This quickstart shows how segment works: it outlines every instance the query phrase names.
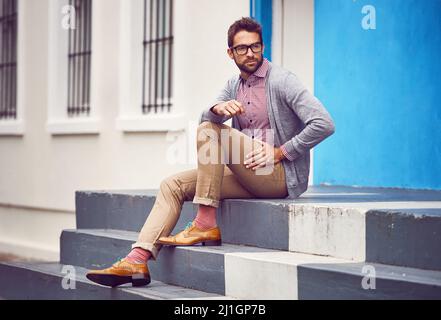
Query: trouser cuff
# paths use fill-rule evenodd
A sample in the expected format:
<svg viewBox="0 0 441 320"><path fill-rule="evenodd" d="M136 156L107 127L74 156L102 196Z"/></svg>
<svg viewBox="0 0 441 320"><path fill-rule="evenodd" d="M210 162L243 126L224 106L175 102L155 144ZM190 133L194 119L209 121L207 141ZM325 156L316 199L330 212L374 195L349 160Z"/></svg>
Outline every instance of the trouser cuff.
<svg viewBox="0 0 441 320"><path fill-rule="evenodd" d="M200 204L208 206L212 206L213 207L218 208L220 204L220 201L218 200L206 198L198 197L195 196L193 200L193 203L196 204Z"/></svg>

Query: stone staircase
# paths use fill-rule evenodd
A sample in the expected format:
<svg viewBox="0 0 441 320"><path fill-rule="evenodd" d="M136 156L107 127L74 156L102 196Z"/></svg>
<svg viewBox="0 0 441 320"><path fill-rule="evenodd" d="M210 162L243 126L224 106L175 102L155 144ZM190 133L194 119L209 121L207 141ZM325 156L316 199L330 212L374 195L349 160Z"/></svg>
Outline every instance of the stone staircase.
<svg viewBox="0 0 441 320"><path fill-rule="evenodd" d="M107 267L128 252L155 201L156 190L76 191L76 208L77 230L63 230L60 239L60 261L52 263L0 263L0 296L6 299L266 299L441 299L441 191L314 186L297 200L273 199L225 199L218 210L218 223L222 231L223 245L219 247L163 247L157 261L148 262L153 282L144 288L132 288L129 284L113 289L94 284L85 278L86 269ZM180 232L194 217L197 207L190 202L186 202L173 233ZM74 266L76 278L76 290L62 288L64 266Z"/></svg>

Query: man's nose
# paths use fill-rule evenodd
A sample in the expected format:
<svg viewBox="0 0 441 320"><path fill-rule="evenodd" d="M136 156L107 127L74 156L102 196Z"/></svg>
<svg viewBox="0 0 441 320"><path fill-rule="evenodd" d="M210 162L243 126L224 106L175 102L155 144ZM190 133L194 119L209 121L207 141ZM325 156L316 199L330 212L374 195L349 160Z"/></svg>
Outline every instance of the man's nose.
<svg viewBox="0 0 441 320"><path fill-rule="evenodd" d="M254 54L250 47L249 47L247 51L247 57L254 57Z"/></svg>

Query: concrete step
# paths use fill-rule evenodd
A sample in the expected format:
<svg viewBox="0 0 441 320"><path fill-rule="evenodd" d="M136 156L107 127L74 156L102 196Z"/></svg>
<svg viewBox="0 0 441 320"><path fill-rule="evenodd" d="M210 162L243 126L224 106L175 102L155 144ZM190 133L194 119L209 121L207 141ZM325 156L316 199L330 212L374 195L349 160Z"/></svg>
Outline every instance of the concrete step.
<svg viewBox="0 0 441 320"><path fill-rule="evenodd" d="M243 200L224 200L217 212L218 223L222 230L223 239L230 243L243 244L273 249L288 250L289 245L288 240L288 223L289 219L287 203L279 203L275 201ZM132 231L140 231L155 202L157 190L146 190L130 191L76 191L76 219L78 229L108 229ZM179 220L171 233L176 233L182 230L188 222L193 220L196 214L198 206L187 200L184 204ZM247 225L246 229L241 227Z"/></svg>
<svg viewBox="0 0 441 320"><path fill-rule="evenodd" d="M199 246L171 248L163 247L160 254L160 260L149 263L149 268L152 278L167 283L223 295L225 291L224 270L224 253L229 252L264 252L269 249L236 245L226 244L218 247L203 247ZM67 265L76 265L92 269L99 269L107 267L130 252L131 244L135 242L137 237L137 232L114 230L103 230L85 229L83 230L63 230L60 240L60 262Z"/></svg>
<svg viewBox="0 0 441 320"><path fill-rule="evenodd" d="M319 186L311 186L305 194L296 200L274 199L224 199L218 211L218 223L222 231L223 241L234 244L241 244L271 249L331 256L351 260L436 270L441 270L441 191ZM115 191L77 191L76 196L77 229L118 229L130 231L140 231L155 201L157 190L117 190ZM186 202L178 222L172 234L182 230L187 222L194 218L197 207L190 202Z"/></svg>
<svg viewBox="0 0 441 320"><path fill-rule="evenodd" d="M142 299L149 300L180 299L190 300L197 299L230 299L230 298L200 291L167 284L154 280L146 287L133 288L129 283L113 289L93 283L85 277L87 270L77 266L65 266L56 262L2 262L0 265L0 296L4 299L33 299L44 300L48 299L91 300L123 299L138 300ZM75 283L74 289L67 289L74 279ZM69 280L65 279L69 275Z"/></svg>
<svg viewBox="0 0 441 320"><path fill-rule="evenodd" d="M330 257L298 253L223 243L220 247L193 246L189 247L163 247L157 261L151 261L149 265L153 279L167 283L241 299L430 299L441 299L441 272L351 261ZM102 268L107 267L126 254L137 237L135 232L115 230L64 230L61 239L61 263L81 266L87 268ZM366 289L362 287L363 280L375 275L375 289ZM366 280L367 284L372 286L372 280Z"/></svg>
<svg viewBox="0 0 441 320"><path fill-rule="evenodd" d="M379 264L357 263L327 257L288 252L274 252L270 253L232 253L225 256L226 295L238 298L257 299L288 299L292 298L304 300L316 299L361 299L366 300L441 299L441 272Z"/></svg>

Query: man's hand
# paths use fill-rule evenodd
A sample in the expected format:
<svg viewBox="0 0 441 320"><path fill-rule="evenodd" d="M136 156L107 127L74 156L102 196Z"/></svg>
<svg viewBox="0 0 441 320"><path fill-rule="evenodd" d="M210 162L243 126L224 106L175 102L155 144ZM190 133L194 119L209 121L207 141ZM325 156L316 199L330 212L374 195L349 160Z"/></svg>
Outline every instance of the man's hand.
<svg viewBox="0 0 441 320"><path fill-rule="evenodd" d="M253 151L247 155L244 163L247 168L254 170L261 167L265 167L265 166L273 161L274 165L282 161L285 157L282 152L280 148L271 146L262 142L261 147Z"/></svg>
<svg viewBox="0 0 441 320"><path fill-rule="evenodd" d="M225 116L234 116L239 115L243 113L245 113L245 109L243 107L241 103L235 100L232 100L218 104L211 109L215 114Z"/></svg>

